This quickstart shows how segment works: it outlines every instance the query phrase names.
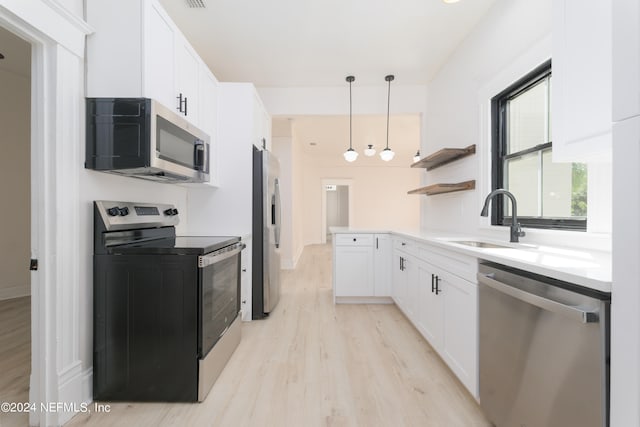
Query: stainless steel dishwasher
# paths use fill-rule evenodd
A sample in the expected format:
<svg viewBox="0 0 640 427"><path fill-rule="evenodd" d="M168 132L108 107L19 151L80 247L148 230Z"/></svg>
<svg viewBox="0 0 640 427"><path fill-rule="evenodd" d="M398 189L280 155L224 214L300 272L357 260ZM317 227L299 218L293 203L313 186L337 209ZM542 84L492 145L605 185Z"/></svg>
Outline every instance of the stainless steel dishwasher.
<svg viewBox="0 0 640 427"><path fill-rule="evenodd" d="M608 426L610 340L609 335L610 295L572 284L493 263L484 262L479 265L479 376L480 404L489 420L499 427Z"/></svg>

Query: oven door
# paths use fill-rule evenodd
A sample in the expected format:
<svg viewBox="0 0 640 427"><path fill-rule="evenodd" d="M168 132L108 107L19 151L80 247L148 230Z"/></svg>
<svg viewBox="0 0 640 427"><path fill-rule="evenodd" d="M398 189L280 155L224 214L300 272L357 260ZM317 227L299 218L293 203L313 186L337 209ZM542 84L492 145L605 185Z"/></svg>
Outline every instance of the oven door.
<svg viewBox="0 0 640 427"><path fill-rule="evenodd" d="M246 245L242 243L237 243L206 255L199 257L200 279L200 311L199 358L203 359L225 332L238 315L240 308L240 254Z"/></svg>

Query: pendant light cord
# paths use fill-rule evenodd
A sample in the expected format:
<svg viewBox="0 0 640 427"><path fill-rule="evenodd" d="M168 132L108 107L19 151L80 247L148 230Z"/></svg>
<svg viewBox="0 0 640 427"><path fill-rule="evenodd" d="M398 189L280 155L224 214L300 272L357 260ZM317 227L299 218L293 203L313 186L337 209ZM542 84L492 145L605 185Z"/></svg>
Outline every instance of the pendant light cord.
<svg viewBox="0 0 640 427"><path fill-rule="evenodd" d="M389 139L389 127L390 107L390 87L391 83L394 79L394 75L389 75L385 76L385 79L388 83L388 98L387 119L387 133L386 150L390 149L388 143Z"/></svg>
<svg viewBox="0 0 640 427"><path fill-rule="evenodd" d="M350 129L350 149L352 149L352 87L352 80L349 80L349 89L350 103L349 101L350 107L350 117L349 115L350 121L349 120Z"/></svg>
<svg viewBox="0 0 640 427"><path fill-rule="evenodd" d="M387 115L386 144L386 149L388 149L389 133L389 125L390 105L390 89L391 79L388 79L388 106Z"/></svg>

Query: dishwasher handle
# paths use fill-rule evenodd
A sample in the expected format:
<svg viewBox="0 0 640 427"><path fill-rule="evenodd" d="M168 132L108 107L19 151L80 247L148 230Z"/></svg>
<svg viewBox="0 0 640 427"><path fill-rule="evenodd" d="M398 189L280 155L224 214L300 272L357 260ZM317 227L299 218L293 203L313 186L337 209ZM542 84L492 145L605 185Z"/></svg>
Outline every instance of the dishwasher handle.
<svg viewBox="0 0 640 427"><path fill-rule="evenodd" d="M545 310L561 314L574 320L584 323L599 323L599 318L598 311L592 311L586 310L573 306L566 305L553 300L549 299L527 292L494 279L492 273L487 274L481 273L477 273L478 282L505 294L522 301L533 305Z"/></svg>

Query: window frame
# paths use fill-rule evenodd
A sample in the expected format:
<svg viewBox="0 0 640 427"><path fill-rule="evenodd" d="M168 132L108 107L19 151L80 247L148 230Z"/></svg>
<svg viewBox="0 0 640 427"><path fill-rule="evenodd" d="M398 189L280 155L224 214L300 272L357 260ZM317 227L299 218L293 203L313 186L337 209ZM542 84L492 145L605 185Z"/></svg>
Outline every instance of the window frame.
<svg viewBox="0 0 640 427"><path fill-rule="evenodd" d="M491 167L491 189L504 188L504 172L505 160L536 152L541 152L553 147L551 141L511 154L507 154L507 142L505 136L507 132L507 110L506 105L508 101L516 97L548 77L552 75L552 61L549 59L521 78L491 99L491 142L492 146ZM523 227L544 229L563 230L586 231L587 225L587 219L578 219L522 216L518 215L518 220ZM498 226L508 226L512 224L511 216L505 216L504 195L498 195L493 202L493 207L491 217L491 225Z"/></svg>

